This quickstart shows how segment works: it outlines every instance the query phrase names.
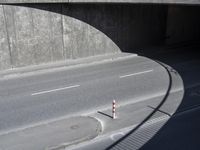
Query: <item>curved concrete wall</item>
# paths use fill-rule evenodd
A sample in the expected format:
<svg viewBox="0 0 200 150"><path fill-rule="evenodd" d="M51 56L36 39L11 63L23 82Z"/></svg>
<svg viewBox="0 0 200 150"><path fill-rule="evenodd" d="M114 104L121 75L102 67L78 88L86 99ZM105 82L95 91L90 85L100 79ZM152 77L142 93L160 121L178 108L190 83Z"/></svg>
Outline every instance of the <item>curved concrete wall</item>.
<svg viewBox="0 0 200 150"><path fill-rule="evenodd" d="M125 5L87 4L20 4L16 5L0 5L0 70L20 67L58 61L66 61L71 59L75 59L102 54L113 53L117 53L121 51L129 51L149 45L160 43L163 39L165 31L165 24L166 6L138 5Z"/></svg>
<svg viewBox="0 0 200 150"><path fill-rule="evenodd" d="M200 10L198 6L166 5L157 5L125 4L76 4L62 3L58 4L52 3L51 4L45 3L43 4L28 4L6 5L0 5L0 70L32 65L38 65L44 63L59 61L65 61L103 54L124 52L128 52L140 54L147 56L157 51L159 49L149 48L164 44L171 44L192 41L200 41L200 20L199 18Z"/></svg>
<svg viewBox="0 0 200 150"><path fill-rule="evenodd" d="M200 7L198 6L182 6L171 5L168 9L167 25L167 29L166 36L167 37L166 42L168 44L181 43L191 41L199 41L200 39Z"/></svg>
<svg viewBox="0 0 200 150"><path fill-rule="evenodd" d="M24 6L6 5L1 5L0 8L0 65L0 70L19 67L23 66L34 65L50 62L81 58L96 55L119 52L120 50L112 40L99 30L84 22L75 18L65 15L63 15L69 11L66 5L46 5L43 4L39 5L28 5Z"/></svg>

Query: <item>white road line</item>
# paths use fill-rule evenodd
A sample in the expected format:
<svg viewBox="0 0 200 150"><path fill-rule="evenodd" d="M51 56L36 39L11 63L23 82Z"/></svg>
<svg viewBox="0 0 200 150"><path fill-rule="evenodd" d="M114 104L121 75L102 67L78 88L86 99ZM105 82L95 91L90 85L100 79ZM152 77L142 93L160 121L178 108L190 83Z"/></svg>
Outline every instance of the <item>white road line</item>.
<svg viewBox="0 0 200 150"><path fill-rule="evenodd" d="M81 85L75 85L71 86L60 88L50 90L46 91L43 91L30 94L33 96L43 94L54 92L68 89L79 87Z"/></svg>
<svg viewBox="0 0 200 150"><path fill-rule="evenodd" d="M144 72L139 72L131 74L123 75L118 78L123 78L132 76L137 75L148 73L153 71L153 68L152 70L142 71Z"/></svg>

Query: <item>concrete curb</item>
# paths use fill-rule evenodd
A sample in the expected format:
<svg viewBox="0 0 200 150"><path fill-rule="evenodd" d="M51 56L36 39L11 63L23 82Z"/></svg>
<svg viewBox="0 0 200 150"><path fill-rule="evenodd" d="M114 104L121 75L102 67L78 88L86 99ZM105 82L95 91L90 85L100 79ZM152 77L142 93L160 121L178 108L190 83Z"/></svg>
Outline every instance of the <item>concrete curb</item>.
<svg viewBox="0 0 200 150"><path fill-rule="evenodd" d="M80 59L76 60L71 60L58 62L32 66L19 68L11 69L3 71L0 72L0 79L6 79L15 78L21 76L29 76L37 74L41 74L58 71L66 69L70 69L76 67L82 67L90 65L94 65L101 64L118 60L124 60L122 59L132 58L138 56L137 54L123 53L116 53L114 54L102 55L85 58Z"/></svg>
<svg viewBox="0 0 200 150"><path fill-rule="evenodd" d="M11 132L0 136L1 145L0 146L0 150L2 147L2 149L17 150L33 149L38 150L58 150L62 149L67 146L90 140L94 138L99 135L102 130L101 123L97 120L94 118L90 117L76 116L78 117L73 117L54 122L50 122L50 123L37 126L31 128L27 128L23 130L15 132Z"/></svg>

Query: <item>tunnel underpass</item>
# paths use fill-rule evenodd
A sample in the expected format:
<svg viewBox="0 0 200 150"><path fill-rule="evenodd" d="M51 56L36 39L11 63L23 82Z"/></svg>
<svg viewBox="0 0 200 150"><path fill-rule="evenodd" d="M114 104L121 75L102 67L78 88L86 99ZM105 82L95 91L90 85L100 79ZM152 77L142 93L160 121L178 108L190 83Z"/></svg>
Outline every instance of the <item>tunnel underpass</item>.
<svg viewBox="0 0 200 150"><path fill-rule="evenodd" d="M147 3L83 3L79 2L75 3L65 2L52 2L48 1L38 3L32 2L8 3L4 2L0 4L0 73L8 70L12 70L52 63L65 62L69 62L72 60L79 60L90 57L122 53L130 53L149 58L153 60L170 66L173 73L179 73L183 81L185 93L183 100L173 116L170 119L141 149L169 149L198 150L200 146L197 139L199 139L199 108L200 104L199 100L200 92L200 57L199 53L200 45L200 13L199 4ZM120 143L118 140L114 145Z"/></svg>
<svg viewBox="0 0 200 150"><path fill-rule="evenodd" d="M200 37L200 21L199 17L200 11L198 5L156 4L112 3L27 3L17 3L13 4L0 4L1 24L0 34L1 44L0 51L1 55L0 60L0 70L6 70L12 68L17 68L50 63L73 60L99 55L103 55L123 52L134 53L145 56L150 56L165 51L170 51L175 47L182 47L190 45L198 45Z"/></svg>

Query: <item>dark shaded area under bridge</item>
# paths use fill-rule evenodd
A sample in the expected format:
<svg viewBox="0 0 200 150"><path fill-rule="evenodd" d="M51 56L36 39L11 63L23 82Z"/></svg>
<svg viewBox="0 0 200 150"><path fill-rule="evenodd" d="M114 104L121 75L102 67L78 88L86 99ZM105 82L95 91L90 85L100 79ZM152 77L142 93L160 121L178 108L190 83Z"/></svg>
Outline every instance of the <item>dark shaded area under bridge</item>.
<svg viewBox="0 0 200 150"><path fill-rule="evenodd" d="M169 48L177 47L181 46L194 45L198 44L200 40L200 18L199 20L200 11L199 6L191 5L170 5L148 4L92 4L76 3L74 4L25 4L15 5L18 6L27 7L39 9L57 13L60 14L71 17L84 22L88 24L102 32L110 38L120 48L122 52L136 53L140 55L148 56L153 55L159 51L163 51ZM164 45L166 48L162 49Z"/></svg>

